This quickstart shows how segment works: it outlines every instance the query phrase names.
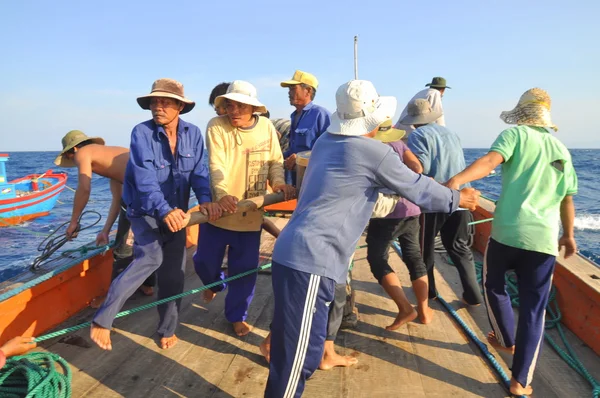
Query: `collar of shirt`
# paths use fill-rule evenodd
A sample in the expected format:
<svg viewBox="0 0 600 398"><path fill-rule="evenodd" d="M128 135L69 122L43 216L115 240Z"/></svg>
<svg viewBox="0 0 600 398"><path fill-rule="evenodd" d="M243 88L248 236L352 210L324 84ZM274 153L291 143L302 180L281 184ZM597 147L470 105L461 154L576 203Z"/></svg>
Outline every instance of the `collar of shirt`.
<svg viewBox="0 0 600 398"><path fill-rule="evenodd" d="M181 133L187 132L189 128L188 123L179 118L178 123L177 132L178 136ZM153 120L152 122L156 128L155 131L158 137L162 134L165 138L169 138L168 137L164 129L163 125L157 125Z"/></svg>
<svg viewBox="0 0 600 398"><path fill-rule="evenodd" d="M305 105L301 112L304 113L310 110L313 106L314 105L312 101ZM291 117L291 118L293 122L294 118L298 111L296 110L292 112Z"/></svg>

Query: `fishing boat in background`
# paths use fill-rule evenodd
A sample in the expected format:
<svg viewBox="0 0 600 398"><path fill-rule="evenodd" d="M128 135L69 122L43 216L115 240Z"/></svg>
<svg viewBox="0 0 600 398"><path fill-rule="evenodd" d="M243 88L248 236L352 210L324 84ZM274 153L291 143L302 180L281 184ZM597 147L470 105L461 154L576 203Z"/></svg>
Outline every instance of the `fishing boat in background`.
<svg viewBox="0 0 600 398"><path fill-rule="evenodd" d="M16 225L28 220L43 216L48 215L55 205L59 196L66 186L67 174L61 173L54 173L51 169L42 174L31 174L11 181L7 181L6 172L6 163L9 158L8 154L0 154L0 226L9 226Z"/></svg>

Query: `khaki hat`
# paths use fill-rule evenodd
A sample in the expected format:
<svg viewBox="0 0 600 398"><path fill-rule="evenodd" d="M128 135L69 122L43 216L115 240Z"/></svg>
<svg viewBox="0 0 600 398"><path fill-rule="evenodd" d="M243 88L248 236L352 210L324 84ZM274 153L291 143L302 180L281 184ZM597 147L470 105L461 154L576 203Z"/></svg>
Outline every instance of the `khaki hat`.
<svg viewBox="0 0 600 398"><path fill-rule="evenodd" d="M336 99L337 111L331 115L331 123L327 130L330 134L350 136L359 136L367 134L377 128L384 122L392 118L395 113L397 104L396 98L388 96L380 96L371 81L362 80L352 80L340 86L336 93Z"/></svg>
<svg viewBox="0 0 600 398"><path fill-rule="evenodd" d="M407 115L400 120L400 124L405 125L427 124L435 122L438 118L442 116L442 112L432 110L431 105L426 99L418 98L411 102L407 106Z"/></svg>
<svg viewBox="0 0 600 398"><path fill-rule="evenodd" d="M389 119L381 124L377 132L373 138L384 143L395 142L401 140L405 135L407 131L394 128L393 123L391 119Z"/></svg>
<svg viewBox="0 0 600 398"><path fill-rule="evenodd" d="M262 114L267 112L267 108L257 98L257 89L250 83L245 81L237 80L231 83L228 88L226 94L218 96L215 100L215 107L223 106L226 99L245 104L251 105L255 108L254 112Z"/></svg>
<svg viewBox="0 0 600 398"><path fill-rule="evenodd" d="M151 93L145 96L138 97L137 101L141 108L148 110L150 109L150 102L152 97L163 97L176 99L184 103L184 107L180 114L185 114L192 110L195 106L195 102L189 99L184 96L184 88L181 83L175 80L167 78L162 78L155 81L152 86Z"/></svg>
<svg viewBox="0 0 600 398"><path fill-rule="evenodd" d="M97 137L89 137L81 131L77 130L72 130L67 133L62 139L62 143L63 149L61 153L57 156L54 162L57 166L64 167L76 167L74 161L65 157L65 153L72 149L76 146L85 141L91 140L96 144L105 145L104 139Z"/></svg>
<svg viewBox="0 0 600 398"><path fill-rule="evenodd" d="M298 70L296 70L291 80L284 81L280 83L281 87L288 87L294 85L302 84L306 84L312 87L316 90L318 87L318 82L317 78L313 75L309 73Z"/></svg>
<svg viewBox="0 0 600 398"><path fill-rule="evenodd" d="M446 84L446 79L442 77L433 77L431 83L429 83L425 85L426 87L437 88L450 88L448 89L452 88L448 86Z"/></svg>
<svg viewBox="0 0 600 398"><path fill-rule="evenodd" d="M517 105L513 110L502 112L500 116L501 120L508 124L525 125L551 128L558 132L557 126L552 122L550 110L551 108L551 99L548 93L544 90L537 88L533 88L528 90L521 96Z"/></svg>

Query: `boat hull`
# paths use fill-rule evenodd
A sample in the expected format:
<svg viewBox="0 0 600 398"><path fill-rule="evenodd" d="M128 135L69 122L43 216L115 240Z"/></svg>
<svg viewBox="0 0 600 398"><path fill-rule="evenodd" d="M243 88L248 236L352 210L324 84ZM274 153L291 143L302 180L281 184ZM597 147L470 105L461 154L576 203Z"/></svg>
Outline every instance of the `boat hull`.
<svg viewBox="0 0 600 398"><path fill-rule="evenodd" d="M67 175L60 173L55 174L48 170L41 179L38 175L29 175L25 177L11 181L0 186L0 226L7 226L16 225L28 220L47 215L53 208L66 185ZM38 191L19 196L17 192L30 192L35 190L32 180L39 177L37 182L38 186L44 188Z"/></svg>

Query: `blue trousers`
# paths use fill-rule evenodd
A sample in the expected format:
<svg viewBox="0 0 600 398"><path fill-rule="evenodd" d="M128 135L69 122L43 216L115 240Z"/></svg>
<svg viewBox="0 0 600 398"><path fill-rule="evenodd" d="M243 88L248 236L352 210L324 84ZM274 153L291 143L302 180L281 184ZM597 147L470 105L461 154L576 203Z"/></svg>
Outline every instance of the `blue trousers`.
<svg viewBox="0 0 600 398"><path fill-rule="evenodd" d="M266 398L285 398L300 397L303 393L305 382L314 372L318 367L322 358L324 344L327 333L329 306L334 299L335 281L331 279L295 270L272 261L272 280L275 307L271 330L271 358L269 372L265 394Z"/></svg>
<svg viewBox="0 0 600 398"><path fill-rule="evenodd" d="M547 254L511 247L490 239L485 256L483 272L484 295L489 321L500 344L505 347L515 347L512 368L512 375L522 386L528 386L531 382L543 339L545 312L550 292L555 264L555 256ZM519 316L515 337L514 316L510 298L506 290L505 279L505 273L510 270L514 270L518 279L519 309Z"/></svg>
<svg viewBox="0 0 600 398"><path fill-rule="evenodd" d="M221 268L227 246L228 246L228 276L232 276L258 267L259 259L261 231L240 232L223 229L207 223L200 226L197 250L193 258L196 272L205 285L225 279L225 275ZM257 274L252 274L230 282L225 302L225 317L230 322L246 321L248 308L252 300L255 289ZM210 289L216 292L224 290L228 285L224 284Z"/></svg>
<svg viewBox="0 0 600 398"><path fill-rule="evenodd" d="M94 316L93 322L102 327L110 329L116 315L121 309L126 300L133 294L146 279L156 271L158 283L158 300L169 297L183 292L185 267L186 263L185 230L173 233L161 222L150 216L145 216L140 218L130 218L131 225L134 235L134 259L128 267L114 279L110 286L106 299ZM174 335L178 322L178 315L181 303L181 299L158 306L159 317L158 334L162 337L170 337Z"/></svg>

